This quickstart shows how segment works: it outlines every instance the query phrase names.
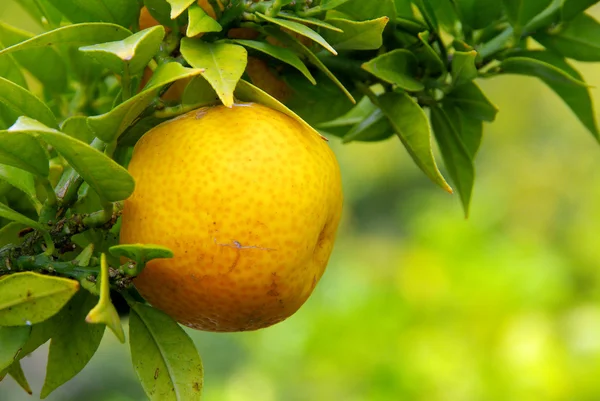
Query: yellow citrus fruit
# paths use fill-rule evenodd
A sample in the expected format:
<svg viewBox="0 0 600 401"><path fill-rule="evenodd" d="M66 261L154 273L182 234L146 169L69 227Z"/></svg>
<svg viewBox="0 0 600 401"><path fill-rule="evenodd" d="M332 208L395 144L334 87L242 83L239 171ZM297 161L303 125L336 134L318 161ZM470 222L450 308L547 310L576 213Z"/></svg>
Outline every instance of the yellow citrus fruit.
<svg viewBox="0 0 600 401"><path fill-rule="evenodd" d="M199 109L159 125L144 135L135 147L129 170L136 181L135 192L125 203L122 218L121 243L160 244L174 250L174 259L154 259L135 280L136 287L149 302L189 327L212 331L238 331L259 329L286 319L306 301L324 272L332 249L342 207L342 194L339 168L333 152L321 137L287 115L258 104L242 103L229 108L222 106Z"/></svg>

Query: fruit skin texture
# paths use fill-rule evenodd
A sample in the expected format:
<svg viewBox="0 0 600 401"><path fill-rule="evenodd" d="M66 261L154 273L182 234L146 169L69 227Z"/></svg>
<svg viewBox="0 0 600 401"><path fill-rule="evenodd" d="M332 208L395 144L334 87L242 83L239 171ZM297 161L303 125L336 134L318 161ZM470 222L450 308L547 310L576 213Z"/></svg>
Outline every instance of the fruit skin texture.
<svg viewBox="0 0 600 401"><path fill-rule="evenodd" d="M145 134L135 147L129 170L136 181L136 190L125 203L122 218L121 243L159 244L173 249L174 259L153 259L134 283L144 298L186 326L207 331L235 331L254 330L272 325L292 315L307 300L325 270L333 245L342 207L342 193L339 167L332 151L323 139L287 115L255 103L235 104L231 109L221 106L199 109L164 123Z"/></svg>

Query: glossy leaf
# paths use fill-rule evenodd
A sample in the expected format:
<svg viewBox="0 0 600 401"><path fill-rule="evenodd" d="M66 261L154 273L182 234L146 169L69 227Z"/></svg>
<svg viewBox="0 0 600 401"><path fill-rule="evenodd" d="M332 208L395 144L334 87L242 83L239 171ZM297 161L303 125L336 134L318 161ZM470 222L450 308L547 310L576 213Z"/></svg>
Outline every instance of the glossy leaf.
<svg viewBox="0 0 600 401"><path fill-rule="evenodd" d="M0 326L19 326L35 324L51 317L63 307L79 289L79 283L73 280L49 276L31 272L15 273L0 279Z"/></svg>
<svg viewBox="0 0 600 401"><path fill-rule="evenodd" d="M379 0L375 1L355 0L351 0L336 7L336 10L351 16L354 19L359 21L375 19L381 17L387 17L393 20L396 18L396 9L393 0Z"/></svg>
<svg viewBox="0 0 600 401"><path fill-rule="evenodd" d="M10 129L11 131L26 132L38 136L57 150L80 175L98 194L101 198L107 201L116 201L125 199L133 193L134 181L127 171L107 156L87 144L53 129L47 127L37 121L22 116Z"/></svg>
<svg viewBox="0 0 600 401"><path fill-rule="evenodd" d="M150 399L159 401L200 400L203 384L203 369L202 362L192 341L182 328L168 316L162 312L149 306L137 303L132 307L130 318L130 340L132 360L137 375L146 393Z"/></svg>
<svg viewBox="0 0 600 401"><path fill-rule="evenodd" d="M292 51L283 47L273 45L269 43L252 40L246 40L238 39L233 41L247 47L264 53L292 66L298 70L314 85L316 82L314 78L306 66L298 56Z"/></svg>
<svg viewBox="0 0 600 401"><path fill-rule="evenodd" d="M475 171L471 157L461 140L460 136L443 109L434 106L431 110L431 120L433 131L437 141L447 170L458 191L465 213L465 217L468 217L470 202L475 175Z"/></svg>
<svg viewBox="0 0 600 401"><path fill-rule="evenodd" d="M5 131L0 131L0 163L18 168L40 176L48 176L49 172L49 168L48 155L37 139L25 133Z"/></svg>
<svg viewBox="0 0 600 401"><path fill-rule="evenodd" d="M546 62L532 58L516 56L518 57L510 57L502 61L500 65L502 72L537 77L545 81L576 86L585 87L588 86L583 82L573 77L566 72Z"/></svg>
<svg viewBox="0 0 600 401"><path fill-rule="evenodd" d="M77 115L79 116L73 116L65 120L62 124L60 130L62 132L88 144L92 142L95 137L94 133L88 125L87 122L87 117Z"/></svg>
<svg viewBox="0 0 600 401"><path fill-rule="evenodd" d="M132 25L137 18L139 13L139 7L137 1L109 0L48 0L70 20L75 23L93 21L99 21L113 23L128 27Z"/></svg>
<svg viewBox="0 0 600 401"><path fill-rule="evenodd" d="M313 25L322 28L338 32L343 32L341 29L333 25L328 22L315 18L307 17L300 17L294 14L284 11L280 11L277 16L294 21L307 25Z"/></svg>
<svg viewBox="0 0 600 401"><path fill-rule="evenodd" d="M600 23L588 14L580 14L565 24L563 28L554 32L537 34L533 37L544 46L561 56L581 61L600 61Z"/></svg>
<svg viewBox="0 0 600 401"><path fill-rule="evenodd" d="M598 0L563 0L562 4L561 13L561 19L564 21L569 21L595 4L599 2Z"/></svg>
<svg viewBox="0 0 600 401"><path fill-rule="evenodd" d="M324 38L337 50L375 50L381 48L383 41L383 31L389 21L389 17L381 17L376 19L358 22L342 19L328 19L329 23L341 29L344 32L324 31L323 34Z"/></svg>
<svg viewBox="0 0 600 401"><path fill-rule="evenodd" d="M30 92L24 89L20 86L6 79L0 77L0 103L4 104L19 116L27 116L38 120L51 127L58 127L56 119L51 110L40 100Z"/></svg>
<svg viewBox="0 0 600 401"><path fill-rule="evenodd" d="M177 80L187 78L193 77L203 72L202 69L187 68L176 62L172 62L161 65L157 68L144 89L139 93L103 115L89 117L87 121L89 126L96 135L105 142L111 142L117 139L143 112L154 100L162 87Z"/></svg>
<svg viewBox="0 0 600 401"><path fill-rule="evenodd" d="M42 205L37 198L35 184L34 176L28 172L15 167L0 164L0 180L6 181L6 182L22 191L30 200L35 207L37 212L40 210Z"/></svg>
<svg viewBox="0 0 600 401"><path fill-rule="evenodd" d="M470 82L457 87L445 97L450 103L454 104L470 116L485 121L492 121L494 120L498 110L486 97L478 86L474 82Z"/></svg>
<svg viewBox="0 0 600 401"><path fill-rule="evenodd" d="M212 86L225 106L230 107L234 104L233 93L237 84L243 73L247 63L247 52L242 46L225 43L209 43L187 38L183 38L181 44L181 53L193 67L204 69L203 76Z"/></svg>
<svg viewBox="0 0 600 401"><path fill-rule="evenodd" d="M475 63L477 53L475 50L467 52L456 51L453 56L451 66L452 70L451 74L453 79L452 82L455 87L472 81L479 75Z"/></svg>
<svg viewBox="0 0 600 401"><path fill-rule="evenodd" d="M83 290L78 292L66 306L60 316L60 329L54 334L50 343L45 381L39 397L44 398L57 388L71 379L83 369L95 353L103 336L105 329L105 325L90 324L86 323L85 318L88 312L97 301L97 297L87 291Z"/></svg>
<svg viewBox="0 0 600 401"><path fill-rule="evenodd" d="M22 389L30 395L33 393L22 369L20 361L16 361L7 369L7 373L17 382Z"/></svg>
<svg viewBox="0 0 600 401"><path fill-rule="evenodd" d="M158 51L165 34L165 28L159 25L138 32L122 40L81 47L79 50L88 54L93 57L100 63L114 72L123 75L126 71L131 75L136 75L142 72L148 63Z"/></svg>
<svg viewBox="0 0 600 401"><path fill-rule="evenodd" d="M377 77L387 82L395 85L403 89L416 92L424 89L424 85L416 78L418 67L418 61L415 55L409 51L404 49L396 49L379 56L362 65L362 68Z"/></svg>
<svg viewBox="0 0 600 401"><path fill-rule="evenodd" d="M11 365L17 358L23 347L28 340L31 333L31 326L8 326L4 327L0 327L0 372Z"/></svg>
<svg viewBox="0 0 600 401"><path fill-rule="evenodd" d="M474 160L480 147L483 133L483 121L468 116L457 107L446 102L444 102L443 108L455 130L458 134L465 148L469 154L471 159Z"/></svg>
<svg viewBox="0 0 600 401"><path fill-rule="evenodd" d="M422 109L411 97L404 93L389 92L384 94L378 98L380 107L389 120L394 130L401 140L410 155L415 162L428 177L434 182L439 185L445 190L451 193L452 190L439 171L433 155L431 144L431 135L430 128L427 117Z"/></svg>
<svg viewBox="0 0 600 401"><path fill-rule="evenodd" d="M379 109L375 109L372 113L349 130L343 138L343 143L348 143L354 141L366 141L364 142L378 141L389 138L394 135L394 131L384 113Z"/></svg>
<svg viewBox="0 0 600 401"><path fill-rule="evenodd" d="M524 27L526 24L539 14L551 4L553 0L501 0L511 25L516 28Z"/></svg>
<svg viewBox="0 0 600 401"><path fill-rule="evenodd" d="M272 18L260 13L256 13L259 17L267 21L296 33L300 35L308 38L317 43L336 56L337 54L336 50L320 35L312 29L304 25L297 22L285 19L277 18Z"/></svg>
<svg viewBox="0 0 600 401"><path fill-rule="evenodd" d="M53 47L42 47L23 52L17 52L12 55L17 62L41 82L49 90L53 92L64 92L67 87L67 67L61 55ZM30 39L35 36L31 33L21 30L0 22L0 42L5 47L9 47ZM0 56L0 60L8 57L6 56ZM40 60L45 60L41 64Z"/></svg>
<svg viewBox="0 0 600 401"><path fill-rule="evenodd" d="M560 79L555 78L551 79L547 76L539 75L538 77L550 87L563 100L576 116L594 137L600 140L600 134L598 130L592 99L588 88ZM561 71L568 74L577 82L582 82L583 78L577 70L561 57L547 51L527 51L513 54L519 57L524 57L546 63L555 67Z"/></svg>
<svg viewBox="0 0 600 401"><path fill-rule="evenodd" d="M168 0L166 1L170 4L171 8L170 18L173 19L177 18L180 15L189 7L194 3L195 3L195 0Z"/></svg>
<svg viewBox="0 0 600 401"><path fill-rule="evenodd" d="M0 216L11 221L20 223L25 225L42 231L46 230L46 228L37 222L11 209L7 206L1 203L0 204ZM1 323L1 316L0 321Z"/></svg>
<svg viewBox="0 0 600 401"><path fill-rule="evenodd" d="M194 3L190 7L188 11L188 15L189 21L186 32L186 37L192 37L197 35L201 33L210 32L219 32L222 30L222 26L205 12L200 6Z"/></svg>

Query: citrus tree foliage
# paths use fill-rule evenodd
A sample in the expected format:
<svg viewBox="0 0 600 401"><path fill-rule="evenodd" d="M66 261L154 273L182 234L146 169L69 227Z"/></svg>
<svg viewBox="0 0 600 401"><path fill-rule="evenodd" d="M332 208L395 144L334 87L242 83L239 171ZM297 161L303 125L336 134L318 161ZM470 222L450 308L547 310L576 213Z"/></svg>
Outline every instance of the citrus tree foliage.
<svg viewBox="0 0 600 401"><path fill-rule="evenodd" d="M258 102L287 114L327 136L340 136L343 142L378 141L397 136L423 174L446 191L458 193L467 215L475 176L475 161L485 124L493 122L498 110L474 80L513 73L540 79L555 92L596 139L600 139L588 87L569 60L600 62L600 24L585 12L596 0L513 0L491 1L457 0L280 0L266 1L232 0L94 0L16 0L45 31L38 36L0 22L0 275L0 380L9 375L30 391L19 360L50 340L48 365L42 398L75 376L93 356L107 327L124 343L125 336L110 294L124 298L130 307L129 340L134 367L147 394L152 400L193 400L201 397L203 365L189 337L169 316L145 304L131 283L150 259L172 257L170 250L155 244L117 245L122 201L131 195L136 184L126 169L135 142L152 126L198 107L220 103L231 107L237 100ZM448 177L442 176L432 150L436 142Z"/></svg>

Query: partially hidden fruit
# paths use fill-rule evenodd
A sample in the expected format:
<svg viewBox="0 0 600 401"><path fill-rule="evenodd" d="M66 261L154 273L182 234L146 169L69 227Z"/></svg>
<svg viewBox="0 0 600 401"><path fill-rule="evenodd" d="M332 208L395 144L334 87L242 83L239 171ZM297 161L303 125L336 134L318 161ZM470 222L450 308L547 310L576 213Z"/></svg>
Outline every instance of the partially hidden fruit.
<svg viewBox="0 0 600 401"><path fill-rule="evenodd" d="M241 103L229 108L222 106L199 109L159 125L144 135L135 147L129 170L136 181L135 192L125 203L122 218L121 243L160 244L173 249L174 259L153 259L134 281L138 290L149 302L189 327L211 331L238 331L259 329L281 321L293 314L306 301L324 272L332 249L342 207L342 194L339 168L334 155L323 139L287 115L255 103Z"/></svg>

